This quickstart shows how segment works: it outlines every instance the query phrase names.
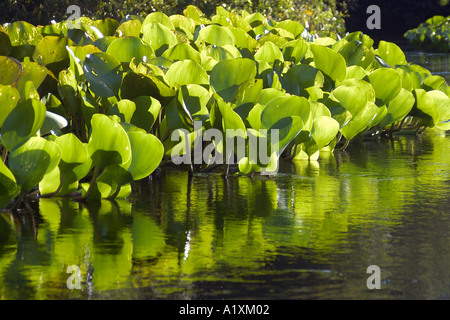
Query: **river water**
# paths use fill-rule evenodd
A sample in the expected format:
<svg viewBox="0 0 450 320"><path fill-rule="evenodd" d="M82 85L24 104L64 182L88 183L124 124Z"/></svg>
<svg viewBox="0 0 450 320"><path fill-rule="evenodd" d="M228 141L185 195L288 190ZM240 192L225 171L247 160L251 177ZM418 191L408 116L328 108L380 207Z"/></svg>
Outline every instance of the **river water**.
<svg viewBox="0 0 450 320"><path fill-rule="evenodd" d="M271 178L264 176L231 176L224 180L219 173L197 174L190 180L186 172L171 168L164 168L154 177L136 183L131 197L126 200L92 202L83 204L63 199L28 199L29 209L16 216L4 211L0 216L0 299L308 299L450 299L450 136L428 130L423 136L401 135L392 139L351 146L344 152L324 153L317 162L281 162L280 172ZM377 283L372 277L379 275L380 289L369 289L367 283ZM368 273L368 266L379 267L379 274Z"/></svg>

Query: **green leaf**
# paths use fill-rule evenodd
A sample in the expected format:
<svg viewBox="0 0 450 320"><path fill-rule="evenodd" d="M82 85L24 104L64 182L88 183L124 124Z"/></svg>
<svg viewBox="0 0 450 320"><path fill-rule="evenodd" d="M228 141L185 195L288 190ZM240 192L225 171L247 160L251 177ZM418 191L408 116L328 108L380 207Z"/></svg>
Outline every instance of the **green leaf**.
<svg viewBox="0 0 450 320"><path fill-rule="evenodd" d="M61 160L59 166L62 173L67 172L73 170L77 166L83 164L89 160L89 154L86 145L81 142L74 134L68 133L56 138L55 143L60 147L61 151Z"/></svg>
<svg viewBox="0 0 450 320"><path fill-rule="evenodd" d="M171 23L173 24L174 28L185 29L189 31L190 33L194 33L196 24L194 20L191 18L182 15L176 14L169 16L169 18Z"/></svg>
<svg viewBox="0 0 450 320"><path fill-rule="evenodd" d="M167 72L166 76L170 86L175 87L183 85L192 84L209 84L209 78L206 72L197 62L190 60L185 60L176 62L171 66Z"/></svg>
<svg viewBox="0 0 450 320"><path fill-rule="evenodd" d="M221 47L227 44L235 45L235 41L233 33L227 28L217 25L209 25L199 31L199 35L197 41L198 42L204 41L209 44L214 45Z"/></svg>
<svg viewBox="0 0 450 320"><path fill-rule="evenodd" d="M178 96L178 106L181 106L181 110L179 109L180 116L184 112L188 113L188 117L194 121L198 120L203 122L209 119L209 111L207 105L211 97L210 91L209 91L202 86L194 84L184 85L180 88Z"/></svg>
<svg viewBox="0 0 450 320"><path fill-rule="evenodd" d="M192 60L200 64L201 60L200 53L193 48L192 46L187 43L179 43L165 51L162 55L162 57L166 58L172 61L187 60Z"/></svg>
<svg viewBox="0 0 450 320"><path fill-rule="evenodd" d="M24 21L17 21L7 26L6 31L11 41L12 46L31 45L36 46L41 39L43 38L39 30L31 24Z"/></svg>
<svg viewBox="0 0 450 320"><path fill-rule="evenodd" d="M234 27L228 27L228 28L232 33L234 37L235 41L235 46L236 48L247 49L251 51L252 51L258 46L258 42L253 38L245 31L243 29Z"/></svg>
<svg viewBox="0 0 450 320"><path fill-rule="evenodd" d="M382 119L380 123L379 123L381 127L385 127L391 124L401 120L408 115L412 108L415 102L415 98L411 92L403 88L402 88L398 95L388 103L387 112L386 116Z"/></svg>
<svg viewBox="0 0 450 320"><path fill-rule="evenodd" d="M0 85L9 85L16 86L23 72L23 67L20 62L13 58L4 56L0 56L0 70L3 70L0 74Z"/></svg>
<svg viewBox="0 0 450 320"><path fill-rule="evenodd" d="M239 106L248 103L256 103L263 89L263 79L250 79L241 84L238 89L233 102L237 106Z"/></svg>
<svg viewBox="0 0 450 320"><path fill-rule="evenodd" d="M20 192L20 188L17 186L15 177L5 164L0 160L0 209L5 208Z"/></svg>
<svg viewBox="0 0 450 320"><path fill-rule="evenodd" d="M12 47L10 39L7 34L7 33L2 30L0 30L0 56L9 56L12 50Z"/></svg>
<svg viewBox="0 0 450 320"><path fill-rule="evenodd" d="M143 131L137 131L135 130L127 132L130 142L132 153L132 159L130 165L126 168L131 175L133 180L139 180L148 176L159 166L164 154L164 149L162 144L158 138L151 134L149 134Z"/></svg>
<svg viewBox="0 0 450 320"><path fill-rule="evenodd" d="M190 18L194 20L197 20L204 16L203 12L197 7L193 5L188 5L183 11L183 13L185 16Z"/></svg>
<svg viewBox="0 0 450 320"><path fill-rule="evenodd" d="M427 95L431 97L433 100L436 106L436 110L438 115L438 122L436 125L437 127L441 126L442 127L441 123L445 122L449 120L450 120L450 98L444 93L438 90L432 90L427 92Z"/></svg>
<svg viewBox="0 0 450 320"><path fill-rule="evenodd" d="M99 52L87 55L83 65L84 74L90 85L90 89L98 96L106 98L117 96L122 80L122 68L120 62L118 61L108 53Z"/></svg>
<svg viewBox="0 0 450 320"><path fill-rule="evenodd" d="M288 19L286 20L284 20L276 24L276 28L281 28L291 33L294 37L295 38L299 37L304 30L304 26L298 22Z"/></svg>
<svg viewBox="0 0 450 320"><path fill-rule="evenodd" d="M440 117L435 103L433 98L426 91L422 89L414 89L412 92L415 99L415 103L411 111L411 115L418 117L422 119L422 125L427 125L425 126L433 127L440 122Z"/></svg>
<svg viewBox="0 0 450 320"><path fill-rule="evenodd" d="M244 157L240 159L238 165L239 171L245 174L248 174L252 172L252 163L251 165L248 157Z"/></svg>
<svg viewBox="0 0 450 320"><path fill-rule="evenodd" d="M23 72L18 82L17 88L18 88L20 93L22 97L24 97L25 87L26 82L30 81L33 82L35 88L38 89L45 79L49 73L48 69L46 67L42 66L35 62L22 62L23 68Z"/></svg>
<svg viewBox="0 0 450 320"><path fill-rule="evenodd" d="M322 87L324 83L324 76L322 72L310 65L301 64L299 65L295 65L289 69L289 70L286 74L289 80L295 80L301 88L306 88L315 86Z"/></svg>
<svg viewBox="0 0 450 320"><path fill-rule="evenodd" d="M118 27L117 31L119 35L119 36L123 36L128 37L130 36L139 38L140 37L142 25L140 21L136 19L132 19L124 22Z"/></svg>
<svg viewBox="0 0 450 320"><path fill-rule="evenodd" d="M394 69L384 68L379 68L372 72L368 75L370 83L375 91L376 98L381 100L383 102L379 105L388 103L398 95L401 89L402 83L399 75Z"/></svg>
<svg viewBox="0 0 450 320"><path fill-rule="evenodd" d="M142 28L145 28L146 25L153 23L159 23L169 29L174 29L174 26L169 17L165 14L161 12L153 12L147 15L142 23Z"/></svg>
<svg viewBox="0 0 450 320"><path fill-rule="evenodd" d="M380 41L379 44L377 51L376 51L379 56L387 63L391 66L393 67L397 65L406 65L407 63L405 56L405 55L401 49L395 43L383 41Z"/></svg>
<svg viewBox="0 0 450 320"><path fill-rule="evenodd" d="M307 122L311 114L310 102L306 98L297 96L286 96L273 99L267 104L263 111L261 115L261 121L262 125L266 128L270 128L277 122L283 118L291 116L299 117L305 124Z"/></svg>
<svg viewBox="0 0 450 320"><path fill-rule="evenodd" d="M7 117L16 106L18 104L20 97L19 92L16 88L9 86L4 85L0 85L0 128L2 127L4 122Z"/></svg>
<svg viewBox="0 0 450 320"><path fill-rule="evenodd" d="M311 137L315 142L319 150L329 144L336 136L339 131L340 127L338 122L334 119L328 116L319 116L313 120L313 123L311 133Z"/></svg>
<svg viewBox="0 0 450 320"><path fill-rule="evenodd" d="M177 39L174 33L168 28L160 23L156 22L157 23L151 23L144 25L142 29L143 35L142 40L151 46L155 52L157 56L161 56L162 53L167 49L177 44Z"/></svg>
<svg viewBox="0 0 450 320"><path fill-rule="evenodd" d="M108 48L106 52L115 58L120 62L124 64L128 64L134 59L139 62L145 57L149 60L155 57L155 53L153 49L147 44L140 39L136 37L123 37L112 41Z"/></svg>
<svg viewBox="0 0 450 320"><path fill-rule="evenodd" d="M57 144L43 138L33 137L21 146L11 151L9 158L9 162L10 168L17 180L17 183L21 186L22 192L28 192L38 184L48 172L51 172L59 163L61 155L61 150Z"/></svg>
<svg viewBox="0 0 450 320"><path fill-rule="evenodd" d="M368 101L366 93L358 87L353 85L341 85L332 91L332 96L338 100L344 108L346 108L354 117L365 108Z"/></svg>
<svg viewBox="0 0 450 320"><path fill-rule="evenodd" d="M65 37L51 36L46 36L37 44L35 50L33 54L33 60L41 65L45 66L65 60L69 59L68 51L66 50L66 46L71 46L76 45L70 39Z"/></svg>
<svg viewBox="0 0 450 320"><path fill-rule="evenodd" d="M289 61L291 61L295 63L300 63L304 57L308 49L308 46L305 40L301 39L296 39L298 40L293 40L288 42L281 47L281 49L283 53L284 60Z"/></svg>
<svg viewBox="0 0 450 320"><path fill-rule="evenodd" d="M304 126L304 122L303 122L301 117L293 116L289 116L281 118L272 125L268 131L268 135L271 146L271 150L275 150L277 157L281 155L287 146L299 135L301 131ZM274 130L278 130L278 141L273 138L274 134ZM273 164L271 160L270 168L265 168L271 171L273 168L274 162Z"/></svg>
<svg viewBox="0 0 450 320"><path fill-rule="evenodd" d="M158 118L161 108L161 103L153 97L147 96L140 96L133 100L134 104L135 102L136 109L130 121L130 123L149 132Z"/></svg>
<svg viewBox="0 0 450 320"><path fill-rule="evenodd" d="M81 97L79 92L75 75L73 71L69 69L70 70L64 70L59 73L58 85L57 89L60 96L63 102L63 107L67 113L73 116L78 114L80 110L81 106Z"/></svg>
<svg viewBox="0 0 450 320"><path fill-rule="evenodd" d="M88 145L88 151L94 165L100 168L104 168L110 165L127 163L131 156L131 151L130 142L127 134L123 128L118 123L107 116L102 114L93 114L91 121L92 131Z"/></svg>
<svg viewBox="0 0 450 320"><path fill-rule="evenodd" d="M346 62L343 56L331 49L327 47L322 46L315 44L310 44L310 49L314 56L314 66L321 71L326 74L332 79L341 81L345 79L346 73Z"/></svg>
<svg viewBox="0 0 450 320"><path fill-rule="evenodd" d="M210 83L216 93L223 98L225 102L232 102L239 86L246 81L255 78L257 71L255 62L246 58L237 58L235 59L224 60L217 63L211 71L210 79Z"/></svg>
<svg viewBox="0 0 450 320"><path fill-rule="evenodd" d="M136 106L134 102L130 100L126 99L122 99L116 103L111 107L107 109L107 115L111 116L112 115L116 115L120 118L121 122L125 122L130 123L131 120L136 110Z"/></svg>
<svg viewBox="0 0 450 320"><path fill-rule="evenodd" d="M340 130L342 134L347 140L351 140L358 134L362 132L367 129L369 125L378 112L378 106L371 102L367 102L366 107L350 120L347 124L343 126Z"/></svg>
<svg viewBox="0 0 450 320"><path fill-rule="evenodd" d="M363 45L369 49L372 48L373 44L374 44L374 40L370 38L371 37L367 35L362 33L361 31L358 31L350 33L344 37L344 39L350 42L351 41L358 41L362 43Z"/></svg>
<svg viewBox="0 0 450 320"><path fill-rule="evenodd" d="M44 121L46 113L46 107L42 102L33 99L29 99L19 103L10 113L7 117L0 131L2 144L10 151L27 141L30 137L34 136L41 127Z"/></svg>
<svg viewBox="0 0 450 320"><path fill-rule="evenodd" d="M347 43L343 46L338 51L344 58L346 60L347 66L356 66L354 65L360 66L364 69L367 69L369 65L373 62L374 58L374 54L367 48L361 43L356 41L352 41Z"/></svg>
<svg viewBox="0 0 450 320"><path fill-rule="evenodd" d="M268 41L264 43L264 44L256 53L254 56L255 60L262 60L267 62L268 63L273 65L273 64L276 60L280 61L284 61L284 58L282 53L279 48L273 42L269 41Z"/></svg>
<svg viewBox="0 0 450 320"><path fill-rule="evenodd" d="M104 18L106 19L96 20L93 22L93 26L97 28L104 37L106 37L113 36L119 26L119 22L117 20L110 18Z"/></svg>
<svg viewBox="0 0 450 320"><path fill-rule="evenodd" d="M229 103L224 102L223 100L216 96L217 105L219 109L222 116L223 122L223 131L230 130L235 130L236 135L246 139L246 128L244 122L236 112L234 112ZM227 138L232 137L227 132Z"/></svg>

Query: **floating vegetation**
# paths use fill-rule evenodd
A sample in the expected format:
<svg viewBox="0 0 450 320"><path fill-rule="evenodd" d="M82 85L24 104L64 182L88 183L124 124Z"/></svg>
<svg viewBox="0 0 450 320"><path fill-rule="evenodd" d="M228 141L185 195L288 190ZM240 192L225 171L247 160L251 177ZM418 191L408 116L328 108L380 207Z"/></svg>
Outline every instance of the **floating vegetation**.
<svg viewBox="0 0 450 320"><path fill-rule="evenodd" d="M446 17L438 15L428 19L423 23L422 23L416 28L407 31L404 36L407 40L419 49L436 51L441 52L450 52L450 16Z"/></svg>
<svg viewBox="0 0 450 320"><path fill-rule="evenodd" d="M158 11L145 17L129 16L120 22L113 19L93 20L86 17L45 26L34 26L22 20L0 28L0 110L0 125L2 160L0 167L0 207L18 206L28 193L37 191L42 196L68 196L79 200L124 198L132 192L131 183L149 176L160 166L172 162L174 155L190 157L197 151L206 156L200 163L187 163L191 173L223 165L227 174L231 157L241 173L250 175L261 172L272 173L280 157L297 160L317 160L322 152L331 152L366 138L375 139L406 128L422 132L425 128L450 129L450 88L443 78L418 65L408 63L402 50L394 43L381 41L375 49L373 39L361 32L354 32L341 39L309 37L299 22L288 20L277 22L258 14L237 13L220 8L210 20L196 7L188 6L182 15L168 16ZM267 144L269 162L262 162L249 151L235 160L239 148L229 141L239 140L245 152L255 138ZM200 131L213 129L228 139L219 139L217 135L198 145Z"/></svg>

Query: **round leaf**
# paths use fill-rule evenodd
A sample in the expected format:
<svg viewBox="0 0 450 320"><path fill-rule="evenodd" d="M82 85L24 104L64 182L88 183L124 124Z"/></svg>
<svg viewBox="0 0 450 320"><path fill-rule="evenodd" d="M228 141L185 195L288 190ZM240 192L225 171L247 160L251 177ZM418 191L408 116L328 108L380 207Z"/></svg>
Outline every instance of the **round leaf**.
<svg viewBox="0 0 450 320"><path fill-rule="evenodd" d="M91 121L92 131L88 145L88 151L94 165L100 168L104 168L110 165L126 163L131 158L131 151L130 142L124 129L118 123L107 116L102 114L93 114Z"/></svg>
<svg viewBox="0 0 450 320"><path fill-rule="evenodd" d="M142 60L145 56L149 60L155 57L155 53L151 47L140 39L135 37L123 37L115 40L109 45L106 52L115 58L120 62L129 64L134 57L137 62Z"/></svg>
<svg viewBox="0 0 450 320"><path fill-rule="evenodd" d="M45 66L54 63L69 59L68 51L66 50L66 46L75 44L69 39L65 37L51 36L46 36L37 44L35 50L33 54L33 60L40 64Z"/></svg>
<svg viewBox="0 0 450 320"><path fill-rule="evenodd" d="M375 91L376 98L381 100L385 104L386 104L397 96L400 91L401 87L401 80L399 74L395 70L387 68L379 68L372 72L368 76L369 80Z"/></svg>
<svg viewBox="0 0 450 320"><path fill-rule="evenodd" d="M46 107L42 102L32 99L28 99L18 104L10 113L6 119L0 131L2 144L10 151L26 141L31 137L40 129L44 121L46 113Z"/></svg>
<svg viewBox="0 0 450 320"><path fill-rule="evenodd" d="M18 90L15 88L10 86L0 85L0 128L1 128L5 120L12 110L15 108L19 101L20 97Z"/></svg>
<svg viewBox="0 0 450 320"><path fill-rule="evenodd" d="M166 76L170 86L174 87L183 85L194 84L209 84L209 78L205 70L196 62L192 60L185 60L183 61L179 61L170 66L169 70L167 72Z"/></svg>
<svg viewBox="0 0 450 320"><path fill-rule="evenodd" d="M257 71L255 62L246 58L237 58L235 59L228 59L217 63L211 71L210 79L210 83L216 93L218 94L227 102L233 101L235 95L239 85L248 80L255 78Z"/></svg>
<svg viewBox="0 0 450 320"><path fill-rule="evenodd" d="M22 192L26 192L38 185L38 184L48 172L51 172L59 163L61 155L61 151L57 144L44 138L32 137L26 143L10 152L9 163L11 170L17 179L18 184L22 187Z"/></svg>
<svg viewBox="0 0 450 320"><path fill-rule="evenodd" d="M86 56L83 66L84 74L90 85L91 90L97 95L106 98L116 96L119 90L122 81L121 64L113 57L110 54L102 52L98 52Z"/></svg>
<svg viewBox="0 0 450 320"><path fill-rule="evenodd" d="M346 73L346 62L343 56L328 47L322 46L315 44L311 44L310 49L314 56L314 66L321 71L326 74L332 79L341 81L345 79Z"/></svg>

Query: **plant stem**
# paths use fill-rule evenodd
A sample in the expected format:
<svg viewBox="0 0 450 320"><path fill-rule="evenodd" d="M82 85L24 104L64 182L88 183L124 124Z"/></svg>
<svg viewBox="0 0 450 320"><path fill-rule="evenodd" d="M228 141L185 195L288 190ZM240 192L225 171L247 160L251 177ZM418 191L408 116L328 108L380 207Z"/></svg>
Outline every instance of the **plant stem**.
<svg viewBox="0 0 450 320"><path fill-rule="evenodd" d="M90 196L94 190L94 185L100 173L100 170L98 166L94 166L94 168L93 175L91 180L90 185L86 193L82 196L75 199L75 200L79 201L83 201L90 197Z"/></svg>
<svg viewBox="0 0 450 320"><path fill-rule="evenodd" d="M21 191L21 192L17 198L15 203L11 209L11 211L13 211L17 210L20 205L21 204L26 193L23 191Z"/></svg>
<svg viewBox="0 0 450 320"><path fill-rule="evenodd" d="M121 189L121 185L118 185L118 186L115 192L106 199L110 200L114 200L117 196L119 193Z"/></svg>
<svg viewBox="0 0 450 320"><path fill-rule="evenodd" d="M8 155L8 151L4 146L2 154L2 160L5 165L6 161Z"/></svg>

